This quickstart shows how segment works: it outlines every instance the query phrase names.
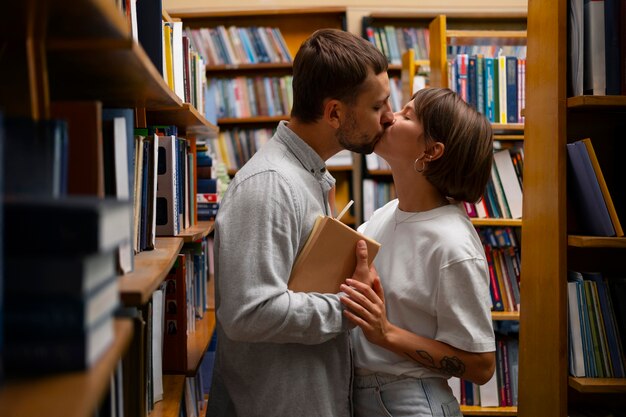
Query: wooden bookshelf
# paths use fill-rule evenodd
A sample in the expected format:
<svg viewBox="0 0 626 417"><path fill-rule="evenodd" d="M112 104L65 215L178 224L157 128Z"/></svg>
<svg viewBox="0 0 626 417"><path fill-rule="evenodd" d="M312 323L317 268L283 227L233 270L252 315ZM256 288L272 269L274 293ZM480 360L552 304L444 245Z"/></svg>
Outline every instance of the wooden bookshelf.
<svg viewBox="0 0 626 417"><path fill-rule="evenodd" d="M241 118L222 118L218 119L218 125L228 125L251 124L274 123L277 123L283 120L289 120L290 116L288 115L282 115L278 116L260 116Z"/></svg>
<svg viewBox="0 0 626 417"><path fill-rule="evenodd" d="M513 227L522 227L522 219L511 219L489 218L471 218L471 221L474 226L480 226L503 227L509 226Z"/></svg>
<svg viewBox="0 0 626 417"><path fill-rule="evenodd" d="M471 416L469 415L478 416L517 416L517 407L487 407L471 406L467 406L461 405L461 411L464 416Z"/></svg>
<svg viewBox="0 0 626 417"><path fill-rule="evenodd" d="M109 388L111 375L129 345L133 332L133 324L127 319L115 319L115 338L112 345L92 368L85 371L54 374L47 376L40 376L6 381L4 386L0 390L0 415L8 417L29 417L41 415L52 417L85 417L93 414Z"/></svg>
<svg viewBox="0 0 626 417"><path fill-rule="evenodd" d="M214 227L214 221L200 221L195 225L183 230L177 237L181 237L185 243L193 242L201 239L209 235L213 231Z"/></svg>
<svg viewBox="0 0 626 417"><path fill-rule="evenodd" d="M622 107L626 107L626 96L606 96L587 95L583 96L567 97L567 107L571 109L584 108L601 108Z"/></svg>
<svg viewBox="0 0 626 417"><path fill-rule="evenodd" d="M580 378L569 376L569 386L582 393L626 393L626 379L622 378Z"/></svg>
<svg viewBox="0 0 626 417"><path fill-rule="evenodd" d="M292 63L257 63L255 64L245 64L223 65L207 65L206 68L207 73L219 72L220 73L226 73L230 72L237 73L248 70L254 72L262 71L279 70L287 70L292 68Z"/></svg>
<svg viewBox="0 0 626 417"><path fill-rule="evenodd" d="M217 136L219 130L217 126L211 123L192 105L188 103L184 103L179 107L165 107L148 111L146 115L148 125L158 125L156 124L174 125L179 128L179 134L184 137L186 133L192 133L196 135L210 136L213 137Z"/></svg>
<svg viewBox="0 0 626 417"><path fill-rule="evenodd" d="M207 350L215 329L216 321L214 310L208 310L204 312L204 316L201 320L197 320L195 324L196 330L188 334L187 343L187 376L194 376L197 372L204 354Z"/></svg>
<svg viewBox="0 0 626 417"><path fill-rule="evenodd" d="M568 245L572 247L591 248L626 248L626 237L602 237L592 236L572 235L568 235Z"/></svg>
<svg viewBox="0 0 626 417"><path fill-rule="evenodd" d="M493 311L491 312L492 320L497 321L519 321L520 317L520 313L519 311L511 312L507 312Z"/></svg>
<svg viewBox="0 0 626 417"><path fill-rule="evenodd" d="M173 375L165 374L163 377L163 399L154 405L154 409L150 412L149 417L178 417L180 414L180 408L185 385L185 375Z"/></svg>
<svg viewBox="0 0 626 417"><path fill-rule="evenodd" d="M150 298L152 294L158 287L172 267L183 244L183 237L161 237L156 239L155 249L141 252L135 256L135 261L134 270L130 273L120 276L119 280L120 292L122 303L128 306L139 306L145 304Z"/></svg>

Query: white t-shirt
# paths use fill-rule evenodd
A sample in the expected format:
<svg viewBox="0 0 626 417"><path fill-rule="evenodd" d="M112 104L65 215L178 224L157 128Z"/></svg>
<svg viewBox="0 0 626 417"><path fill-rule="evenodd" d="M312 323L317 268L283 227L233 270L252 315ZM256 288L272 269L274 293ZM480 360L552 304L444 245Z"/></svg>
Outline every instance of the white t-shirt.
<svg viewBox="0 0 626 417"><path fill-rule="evenodd" d="M377 210L369 221L359 227L359 231L381 243L381 248L374 262L383 286L388 320L395 325L419 335L440 341L469 352L484 352L495 351L495 341L490 311L491 307L488 267L482 244L469 218L461 206L452 204L417 214L404 212L398 209L397 198ZM417 377L448 377L422 366L410 358L401 356L367 341L361 329L357 327L352 332L355 366L369 371Z"/></svg>

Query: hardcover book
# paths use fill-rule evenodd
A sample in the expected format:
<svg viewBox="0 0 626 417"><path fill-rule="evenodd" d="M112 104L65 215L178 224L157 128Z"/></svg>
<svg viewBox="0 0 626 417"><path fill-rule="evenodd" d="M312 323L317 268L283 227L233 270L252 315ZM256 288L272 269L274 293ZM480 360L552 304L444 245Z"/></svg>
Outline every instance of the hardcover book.
<svg viewBox="0 0 626 417"><path fill-rule="evenodd" d="M5 247L6 255L19 257L25 247L32 247L32 239L45 233L45 238L37 248L39 255L49 254L64 255L72 254L76 255L113 250L121 243L130 240L130 204L112 199L74 196L61 199L26 197L5 197L4 202L5 223L4 240L13 243Z"/></svg>
<svg viewBox="0 0 626 417"><path fill-rule="evenodd" d="M597 180L609 213L617 237L623 237L624 233L618 216L605 180L598 160L590 138L586 138L578 141L583 144L585 148L594 171ZM582 155L586 151L581 149L580 149ZM577 146L581 146L578 142L577 145Z"/></svg>
<svg viewBox="0 0 626 417"><path fill-rule="evenodd" d="M573 142L567 144L567 149L570 171L568 184L571 201L575 207L580 229L584 233L597 236L615 236L616 232L614 227L597 178L585 147L582 143Z"/></svg>
<svg viewBox="0 0 626 417"><path fill-rule="evenodd" d="M356 242L362 239L366 241L368 249L368 265L373 261L380 247L379 243L349 227L340 221L332 217L320 215L317 219L306 242L296 260L289 279L288 288L295 292L337 293L341 284L348 278L352 276L356 266Z"/></svg>

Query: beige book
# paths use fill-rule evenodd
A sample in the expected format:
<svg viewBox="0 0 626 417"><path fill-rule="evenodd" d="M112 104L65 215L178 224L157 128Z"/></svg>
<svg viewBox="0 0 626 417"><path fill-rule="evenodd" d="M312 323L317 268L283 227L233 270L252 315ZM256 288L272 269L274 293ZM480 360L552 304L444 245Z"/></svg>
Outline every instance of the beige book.
<svg viewBox="0 0 626 417"><path fill-rule="evenodd" d="M340 293L339 287L346 279L352 276L356 266L356 243L362 239L366 241L368 248L368 266L372 263L380 247L378 242L360 233L333 217L320 215L317 219L309 236L294 265L287 288L295 292Z"/></svg>

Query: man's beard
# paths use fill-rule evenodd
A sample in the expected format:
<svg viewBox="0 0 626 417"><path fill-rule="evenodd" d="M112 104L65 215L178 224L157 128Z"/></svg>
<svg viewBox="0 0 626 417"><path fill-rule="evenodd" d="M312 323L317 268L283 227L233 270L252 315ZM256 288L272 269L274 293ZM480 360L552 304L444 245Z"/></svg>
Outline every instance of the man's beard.
<svg viewBox="0 0 626 417"><path fill-rule="evenodd" d="M349 113L346 118L346 122L337 130L336 135L338 141L343 148L361 154L371 154L373 151L377 142L382 136L382 132L372 137L366 135L366 134L357 132L357 124L356 119L352 113Z"/></svg>

